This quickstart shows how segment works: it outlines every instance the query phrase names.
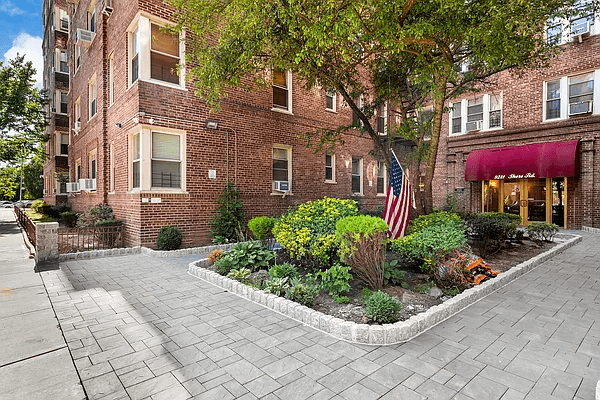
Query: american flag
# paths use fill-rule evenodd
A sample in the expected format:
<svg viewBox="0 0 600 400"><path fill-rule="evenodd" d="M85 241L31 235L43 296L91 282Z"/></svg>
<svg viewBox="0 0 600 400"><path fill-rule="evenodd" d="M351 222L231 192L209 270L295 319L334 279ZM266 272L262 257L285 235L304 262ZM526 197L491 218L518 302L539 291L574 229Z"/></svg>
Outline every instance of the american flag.
<svg viewBox="0 0 600 400"><path fill-rule="evenodd" d="M386 203L384 211L384 219L388 226L388 237L393 240L404 235L409 221L411 205L411 188L408 177L402 168L394 152L392 151L390 182L387 193Z"/></svg>

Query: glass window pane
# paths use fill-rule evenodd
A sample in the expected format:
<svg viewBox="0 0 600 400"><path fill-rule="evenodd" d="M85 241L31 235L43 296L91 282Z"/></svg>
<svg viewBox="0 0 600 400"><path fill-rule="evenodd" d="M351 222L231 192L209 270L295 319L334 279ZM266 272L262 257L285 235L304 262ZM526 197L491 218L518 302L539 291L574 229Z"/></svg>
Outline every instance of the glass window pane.
<svg viewBox="0 0 600 400"><path fill-rule="evenodd" d="M360 175L360 159L358 158L353 158L352 161L352 174L355 175Z"/></svg>
<svg viewBox="0 0 600 400"><path fill-rule="evenodd" d="M556 80L547 83L547 98L548 100L555 99L559 99L560 97L560 80Z"/></svg>
<svg viewBox="0 0 600 400"><path fill-rule="evenodd" d="M133 141L132 139L133 148L132 155L133 159L139 159L140 157L140 136L139 134L135 134L134 136L133 134Z"/></svg>
<svg viewBox="0 0 600 400"><path fill-rule="evenodd" d="M285 170L279 169L273 169L273 180L280 181L287 181L288 179L288 172L286 168Z"/></svg>
<svg viewBox="0 0 600 400"><path fill-rule="evenodd" d="M179 56L179 44L178 35L163 31L164 29L155 24L151 24L151 33L152 37L151 44L151 49L157 51L174 56L178 58Z"/></svg>
<svg viewBox="0 0 600 400"><path fill-rule="evenodd" d="M287 170L288 168L288 162L285 160L283 160L273 159L273 168L276 169L280 169Z"/></svg>
<svg viewBox="0 0 600 400"><path fill-rule="evenodd" d="M461 117L461 106L462 108L461 102L457 102L452 104L453 110L453 117Z"/></svg>
<svg viewBox="0 0 600 400"><path fill-rule="evenodd" d="M560 118L560 99L556 99L558 100L551 100L547 102L546 109L546 119L549 119Z"/></svg>
<svg viewBox="0 0 600 400"><path fill-rule="evenodd" d="M357 176L353 175L352 178L352 189L351 189L353 193L359 193L360 191L360 176Z"/></svg>
<svg viewBox="0 0 600 400"><path fill-rule="evenodd" d="M151 78L167 82L178 84L179 82L179 77L177 74L178 70L177 65L180 59L152 52L151 53Z"/></svg>
<svg viewBox="0 0 600 400"><path fill-rule="evenodd" d="M176 160L180 160L180 139L179 135L168 134L153 132L152 135L152 158L159 159Z"/></svg>
<svg viewBox="0 0 600 400"><path fill-rule="evenodd" d="M140 163L139 161L135 161L132 166L133 180L133 188L139 188L140 186Z"/></svg>
<svg viewBox="0 0 600 400"><path fill-rule="evenodd" d="M180 188L181 186L180 162L162 161L152 160L152 187L159 187Z"/></svg>
<svg viewBox="0 0 600 400"><path fill-rule="evenodd" d="M330 154L326 154L325 158L326 162L326 166L331 166L332 164L332 156Z"/></svg>
<svg viewBox="0 0 600 400"><path fill-rule="evenodd" d="M326 167L325 174L327 175L325 176L326 180L333 180L333 169L330 167Z"/></svg>
<svg viewBox="0 0 600 400"><path fill-rule="evenodd" d="M286 77L286 73L282 71L273 71L273 85L280 86L286 88L287 88Z"/></svg>
<svg viewBox="0 0 600 400"><path fill-rule="evenodd" d="M287 110L288 104L288 93L287 89L285 89L278 87L274 86L273 89L273 105L277 107L286 108Z"/></svg>
<svg viewBox="0 0 600 400"><path fill-rule="evenodd" d="M138 56L137 54L133 57L131 65L132 71L131 76L132 74L132 82L133 84L136 80L137 82L139 72L138 62Z"/></svg>
<svg viewBox="0 0 600 400"><path fill-rule="evenodd" d="M285 149L277 148L273 148L273 158L282 159L287 160L288 151Z"/></svg>

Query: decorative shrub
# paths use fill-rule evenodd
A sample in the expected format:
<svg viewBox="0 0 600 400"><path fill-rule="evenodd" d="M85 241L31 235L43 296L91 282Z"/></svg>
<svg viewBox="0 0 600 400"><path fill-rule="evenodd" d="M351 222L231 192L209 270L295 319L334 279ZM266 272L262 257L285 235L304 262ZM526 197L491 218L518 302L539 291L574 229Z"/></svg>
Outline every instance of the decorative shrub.
<svg viewBox="0 0 600 400"><path fill-rule="evenodd" d="M221 244L243 240L242 223L245 213L242 202L240 199L238 190L234 184L228 181L225 186L217 201L219 205L209 224L210 226L210 235L215 243Z"/></svg>
<svg viewBox="0 0 600 400"><path fill-rule="evenodd" d="M289 280L286 276L282 278L270 278L264 282L264 290L266 293L270 293L274 294L278 296L284 296L290 286Z"/></svg>
<svg viewBox="0 0 600 400"><path fill-rule="evenodd" d="M107 230L97 230L95 233L96 238L107 246L112 247L116 244L120 234L117 230L111 230L105 229ZM96 221L94 226L99 227L122 226L123 222L119 220L109 219L102 220Z"/></svg>
<svg viewBox="0 0 600 400"><path fill-rule="evenodd" d="M302 204L295 209L289 211L280 217L273 227L273 233L278 243L289 252L290 257L297 259L304 259L309 263L316 265L330 266L335 261L336 253L335 225L338 220L345 217L358 215L358 208L355 201L324 197L323 199Z"/></svg>
<svg viewBox="0 0 600 400"><path fill-rule="evenodd" d="M275 260L275 252L266 248L259 242L242 242L233 246L225 255L231 259L234 265L233 269L248 268L254 271L261 269L267 269L271 262Z"/></svg>
<svg viewBox="0 0 600 400"><path fill-rule="evenodd" d="M68 227L72 228L76 226L77 222L79 216L77 212L70 211L66 211L59 214L59 217L62 222Z"/></svg>
<svg viewBox="0 0 600 400"><path fill-rule="evenodd" d="M402 305L396 298L391 296L388 294L381 291L377 291L366 298L364 311L369 318L382 324L392 323L397 322L399 318L399 314L402 309Z"/></svg>
<svg viewBox="0 0 600 400"><path fill-rule="evenodd" d="M157 248L160 250L174 250L178 249L181 245L183 236L179 228L172 226L163 226L160 230L157 237Z"/></svg>
<svg viewBox="0 0 600 400"><path fill-rule="evenodd" d="M463 248L467 245L467 241L465 233L460 227L460 225L452 222L446 223L439 223L421 228L418 232L399 238L393 241L391 246L392 250L400 256L423 261L421 268L422 272L430 273L434 271L436 264L457 249Z"/></svg>
<svg viewBox="0 0 600 400"><path fill-rule="evenodd" d="M297 278L299 274L294 265L287 263L281 264L275 264L269 269L268 274L271 278L282 278L286 277L291 281L292 279Z"/></svg>
<svg viewBox="0 0 600 400"><path fill-rule="evenodd" d="M258 240L263 240L271 235L275 220L272 218L264 216L261 216L250 219L248 223L248 227L254 236Z"/></svg>
<svg viewBox="0 0 600 400"><path fill-rule="evenodd" d="M213 264L222 257L224 253L222 250L216 249L215 249L207 256L208 260Z"/></svg>
<svg viewBox="0 0 600 400"><path fill-rule="evenodd" d="M518 227L521 222L521 216L507 213L491 212L484 213L472 214L465 216L465 222L468 234L473 240L479 249L479 255L485 258L489 251L500 248L511 238L517 238L518 232Z"/></svg>
<svg viewBox="0 0 600 400"><path fill-rule="evenodd" d="M409 288L407 284L404 280L406 271L398 269L398 264L399 264L398 260L393 260L389 262L385 262L384 267L384 281L386 286L390 285L395 286L400 285L405 288Z"/></svg>
<svg viewBox="0 0 600 400"><path fill-rule="evenodd" d="M305 306L309 307L313 305L315 298L319 295L320 289L318 286L306 282L302 282L300 279L296 278L291 281L291 287L287 290L286 294L286 298L290 300Z"/></svg>
<svg viewBox="0 0 600 400"><path fill-rule="evenodd" d="M231 256L226 252L221 258L217 260L214 264L215 271L221 275L227 276L231 271L242 268L237 268Z"/></svg>
<svg viewBox="0 0 600 400"><path fill-rule="evenodd" d="M69 212L71 211L71 207L69 204L65 203L61 203L54 206L49 206L47 209L47 215L48 215L56 219L61 219L60 215L65 212Z"/></svg>
<svg viewBox="0 0 600 400"><path fill-rule="evenodd" d="M340 259L351 267L357 278L367 285L372 288L381 289L384 285L384 264L386 255L385 248L387 240L387 234L388 226L381 218L363 215L348 217L338 220L336 224L336 237L340 242L340 246L338 252Z"/></svg>
<svg viewBox="0 0 600 400"><path fill-rule="evenodd" d="M32 210L38 213L40 213L42 212L38 209L43 206L47 206L47 204L42 200L34 200L30 206Z"/></svg>
<svg viewBox="0 0 600 400"><path fill-rule="evenodd" d="M226 276L230 278L245 284L248 283L250 275L251 275L251 270L246 268L239 268L241 269L236 269L229 272Z"/></svg>
<svg viewBox="0 0 600 400"><path fill-rule="evenodd" d="M351 288L349 282L352 278L349 267L336 263L327 270L319 272L314 276L320 278L320 286L327 291L330 296L337 302L342 303L346 303L350 300L343 294L349 292Z"/></svg>
<svg viewBox="0 0 600 400"><path fill-rule="evenodd" d="M101 204L89 207L87 211L83 213L79 216L77 225L82 227L89 226L96 226L97 221L106 220L114 220L114 216L113 211L111 207L105 204Z"/></svg>
<svg viewBox="0 0 600 400"><path fill-rule="evenodd" d="M544 242L553 242L555 236L558 231L558 225L552 223L542 222L533 222L526 227L530 239L540 245Z"/></svg>
<svg viewBox="0 0 600 400"><path fill-rule="evenodd" d="M463 221L460 216L454 213L443 211L434 211L433 213L425 215L420 216L410 222L408 229L408 234L412 234L417 233L428 227L433 225L444 224L456 224L457 228L464 229L463 225Z"/></svg>

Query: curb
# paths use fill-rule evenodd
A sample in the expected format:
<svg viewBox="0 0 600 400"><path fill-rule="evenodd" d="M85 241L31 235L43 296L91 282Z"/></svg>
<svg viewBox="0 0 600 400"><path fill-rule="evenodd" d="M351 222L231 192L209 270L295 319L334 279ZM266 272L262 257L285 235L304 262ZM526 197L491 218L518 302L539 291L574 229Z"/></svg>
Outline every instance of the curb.
<svg viewBox="0 0 600 400"><path fill-rule="evenodd" d="M389 345L403 343L436 325L446 319L518 278L553 257L571 247L582 240L582 235L572 235L571 239L557 245L546 252L538 255L500 274L495 278L469 289L439 305L433 306L425 312L412 316L410 319L392 324L377 325L359 324L333 317L286 299L251 287L207 269L210 264L207 258L190 263L188 267L189 274L242 297L252 301L337 338L350 342L375 345Z"/></svg>
<svg viewBox="0 0 600 400"><path fill-rule="evenodd" d="M596 400L600 400L600 381L598 381L596 388L596 393L595 398Z"/></svg>

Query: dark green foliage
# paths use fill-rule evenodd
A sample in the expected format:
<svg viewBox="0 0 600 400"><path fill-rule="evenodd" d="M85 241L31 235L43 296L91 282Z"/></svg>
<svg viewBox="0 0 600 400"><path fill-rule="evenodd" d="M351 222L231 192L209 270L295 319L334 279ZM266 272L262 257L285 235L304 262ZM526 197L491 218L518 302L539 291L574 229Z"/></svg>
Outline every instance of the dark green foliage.
<svg viewBox="0 0 600 400"><path fill-rule="evenodd" d="M172 226L163 226L160 230L157 236L157 248L160 250L174 250L178 249L181 245L183 237L182 233L178 227Z"/></svg>
<svg viewBox="0 0 600 400"><path fill-rule="evenodd" d="M47 206L47 204L42 200L34 200L31 205L31 209L36 212L39 213L46 214L42 212L41 213L40 207Z"/></svg>
<svg viewBox="0 0 600 400"><path fill-rule="evenodd" d="M119 226L123 225L123 221L112 219L103 219L105 220L100 220L95 223L94 226L98 227L107 226Z"/></svg>
<svg viewBox="0 0 600 400"><path fill-rule="evenodd" d="M225 276L234 270L239 269L234 262L231 256L227 252L226 254L216 261L215 261L214 265L215 271L221 275Z"/></svg>
<svg viewBox="0 0 600 400"><path fill-rule="evenodd" d="M286 297L290 300L305 306L309 307L313 305L315 298L319 295L320 289L318 286L305 282L298 279L293 279L291 282L291 287L287 290Z"/></svg>
<svg viewBox="0 0 600 400"><path fill-rule="evenodd" d="M226 252L224 257L230 258L234 265L234 269L244 268L248 268L254 271L261 269L267 269L271 262L275 260L275 252L266 248L259 242L241 242L233 246L230 250ZM220 260L215 263L216 265Z"/></svg>
<svg viewBox="0 0 600 400"><path fill-rule="evenodd" d="M213 242L221 244L226 243L239 241L243 240L242 223L245 213L242 202L239 196L239 192L237 188L233 183L228 181L226 184L217 201L219 205L209 224L210 226L210 235L213 239Z"/></svg>
<svg viewBox="0 0 600 400"><path fill-rule="evenodd" d="M84 213L80 214L78 221L78 226L84 227L85 226L96 226L97 221L106 220L114 220L114 216L113 211L111 207L105 204L98 204L98 205L87 208L89 209Z"/></svg>
<svg viewBox="0 0 600 400"><path fill-rule="evenodd" d="M517 238L518 227L521 222L521 216L512 214L496 212L485 212L487 213L469 214L464 217L469 237L473 240L479 249L479 255L485 258L489 251L502 248L509 239Z"/></svg>
<svg viewBox="0 0 600 400"><path fill-rule="evenodd" d="M287 263L281 264L275 264L269 269L268 274L271 278L282 278L286 277L291 281L292 279L297 278L299 274L294 265Z"/></svg>
<svg viewBox="0 0 600 400"><path fill-rule="evenodd" d="M254 236L258 240L263 240L271 235L271 231L275 223L275 219L269 217L263 216L259 216L261 217L256 217L251 219L248 223L248 227Z"/></svg>
<svg viewBox="0 0 600 400"><path fill-rule="evenodd" d="M535 242L540 245L544 242L553 242L555 236L558 231L558 225L552 223L542 222L533 222L527 226L527 230L529 239Z"/></svg>
<svg viewBox="0 0 600 400"><path fill-rule="evenodd" d="M387 324L397 322L399 318L399 314L402 309L402 305L396 298L391 296L388 294L381 291L377 291L366 298L364 311L367 316L374 321L384 324Z"/></svg>
<svg viewBox="0 0 600 400"><path fill-rule="evenodd" d="M40 176L43 175L44 157L43 153L41 152L41 148L38 148L35 155L28 163L23 166L23 176L24 198L34 199L43 197L44 181ZM60 178L61 174L56 177Z"/></svg>
<svg viewBox="0 0 600 400"><path fill-rule="evenodd" d="M78 213L76 212L70 211L66 211L59 214L60 221L61 221L68 227L72 228L76 226L78 218Z"/></svg>
<svg viewBox="0 0 600 400"><path fill-rule="evenodd" d="M317 272L314 277L316 278L320 278L320 286L327 291L330 296L336 301L340 303L348 303L348 298L344 294L350 291L351 287L349 282L352 278L349 267L337 263L327 270Z"/></svg>
<svg viewBox="0 0 600 400"><path fill-rule="evenodd" d="M47 210L47 215L48 215L56 219L60 219L60 214L71 211L71 207L69 204L65 203L61 203L54 206L50 206Z"/></svg>
<svg viewBox="0 0 600 400"><path fill-rule="evenodd" d="M460 229L464 229L462 220L460 216L454 213L443 211L435 211L432 213L427 215L423 215L411 221L408 228L408 234L417 233L426 228L432 225L441 224L449 224L456 225L456 227Z"/></svg>
<svg viewBox="0 0 600 400"><path fill-rule="evenodd" d="M393 260L389 262L385 262L384 270L384 274L385 286L396 286L400 285L405 288L408 288L408 284L404 281L405 277L405 271L398 268L398 264L399 264L398 260Z"/></svg>

